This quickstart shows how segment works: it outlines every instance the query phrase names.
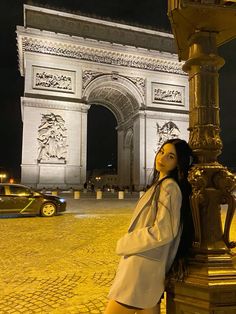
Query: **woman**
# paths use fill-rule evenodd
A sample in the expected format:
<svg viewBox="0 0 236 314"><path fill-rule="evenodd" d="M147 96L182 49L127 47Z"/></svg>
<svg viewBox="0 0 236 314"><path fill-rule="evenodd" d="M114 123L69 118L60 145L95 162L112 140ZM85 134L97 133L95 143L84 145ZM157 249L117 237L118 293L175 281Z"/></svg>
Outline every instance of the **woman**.
<svg viewBox="0 0 236 314"><path fill-rule="evenodd" d="M190 211L188 202L190 190L187 178L191 155L191 150L186 142L180 139L172 139L164 143L155 157L154 178L151 186L139 201L136 207L127 233L117 243L116 253L121 256L115 279L109 293L109 301L104 314L119 314L138 313L155 314L160 313L160 308L159 303L164 290L164 283L166 274L169 270L175 258L180 241L186 214Z"/></svg>

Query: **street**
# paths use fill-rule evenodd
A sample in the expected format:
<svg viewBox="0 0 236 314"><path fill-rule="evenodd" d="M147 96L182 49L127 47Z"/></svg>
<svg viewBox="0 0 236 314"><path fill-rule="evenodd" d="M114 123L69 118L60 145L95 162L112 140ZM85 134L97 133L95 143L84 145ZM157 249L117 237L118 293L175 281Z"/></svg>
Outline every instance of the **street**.
<svg viewBox="0 0 236 314"><path fill-rule="evenodd" d="M68 212L64 214L50 218L34 217L2 217L0 221L1 225L0 290L0 314L19 313L54 313L72 314L83 313L103 313L104 308L107 301L106 297L114 276L119 257L115 253L115 245L119 237L125 233L137 198L126 200L90 200L86 199L74 200L68 197ZM234 222L232 238L236 239L236 216ZM162 314L165 313L163 304Z"/></svg>

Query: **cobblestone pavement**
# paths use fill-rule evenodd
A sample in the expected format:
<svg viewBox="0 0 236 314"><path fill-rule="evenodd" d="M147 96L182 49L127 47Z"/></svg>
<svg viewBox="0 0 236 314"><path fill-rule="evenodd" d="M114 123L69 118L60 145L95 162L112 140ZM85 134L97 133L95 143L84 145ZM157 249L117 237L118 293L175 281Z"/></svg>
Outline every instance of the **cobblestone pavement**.
<svg viewBox="0 0 236 314"><path fill-rule="evenodd" d="M5 217L0 219L1 252L0 263L0 314L37 313L67 314L88 313L103 313L104 308L107 301L106 297L115 274L116 267L119 259L114 252L117 239L126 231L135 201L131 200L127 201L81 200L72 200L68 199L68 213L51 218L31 217ZM234 231L236 224L234 220ZM162 310L164 314L164 304Z"/></svg>

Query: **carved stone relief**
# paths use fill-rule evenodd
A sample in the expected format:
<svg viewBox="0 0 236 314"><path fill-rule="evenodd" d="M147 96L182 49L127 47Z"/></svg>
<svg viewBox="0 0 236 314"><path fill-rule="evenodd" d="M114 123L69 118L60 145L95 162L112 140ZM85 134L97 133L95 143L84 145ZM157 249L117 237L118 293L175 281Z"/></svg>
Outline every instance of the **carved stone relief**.
<svg viewBox="0 0 236 314"><path fill-rule="evenodd" d="M84 72L83 70L82 77L82 90L84 90L89 83L94 79L104 74L102 73L104 72L100 72L89 70L85 70Z"/></svg>
<svg viewBox="0 0 236 314"><path fill-rule="evenodd" d="M38 89L54 90L58 91L67 92L74 92L75 74L74 72L66 71L57 69L53 69L38 67L33 67L33 78L34 76L33 84L33 88Z"/></svg>
<svg viewBox="0 0 236 314"><path fill-rule="evenodd" d="M178 105L184 105L184 86L178 86L165 84L159 83L153 83L152 86L152 93L153 99L151 100L155 103L164 103Z"/></svg>
<svg viewBox="0 0 236 314"><path fill-rule="evenodd" d="M140 77L126 77L134 83L140 92L143 97L145 96L145 79Z"/></svg>
<svg viewBox="0 0 236 314"><path fill-rule="evenodd" d="M100 72L89 70L85 70L84 72L83 70L82 81L82 89L84 90L89 83L94 79L100 76L111 75L109 74L104 74L104 72ZM133 83L135 84L135 85L138 89L141 95L144 97L145 93L145 79L140 77L135 77L125 76L121 76L128 79ZM112 73L112 79L114 80L118 80L121 75L114 73Z"/></svg>
<svg viewBox="0 0 236 314"><path fill-rule="evenodd" d="M157 141L157 147L156 151L160 150L159 149L165 141L170 140L168 139L178 138L180 134L180 131L178 127L174 122L170 121L168 121L161 126L157 123L156 123Z"/></svg>
<svg viewBox="0 0 236 314"><path fill-rule="evenodd" d="M24 51L36 52L46 54L60 56L77 59L95 62L122 66L163 72L181 74L185 74L182 70L180 62L174 61L167 61L162 59L151 57L143 57L132 55L127 53L123 53L96 48L92 48L76 45L69 45L62 43L50 41L44 41L30 38L26 37L22 37L22 46Z"/></svg>
<svg viewBox="0 0 236 314"><path fill-rule="evenodd" d="M66 133L67 129L65 127L65 122L63 118L59 115L55 115L53 112L49 114L42 114L41 123L38 128L38 141L39 147L38 162L43 163L66 163L67 144L66 146L67 137Z"/></svg>

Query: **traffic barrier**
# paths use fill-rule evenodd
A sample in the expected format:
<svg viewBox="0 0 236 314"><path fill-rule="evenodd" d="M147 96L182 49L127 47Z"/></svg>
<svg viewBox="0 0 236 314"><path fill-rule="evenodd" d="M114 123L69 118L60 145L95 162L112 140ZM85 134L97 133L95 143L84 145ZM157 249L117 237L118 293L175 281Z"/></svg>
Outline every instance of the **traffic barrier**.
<svg viewBox="0 0 236 314"><path fill-rule="evenodd" d="M80 191L74 191L74 199L80 199Z"/></svg>
<svg viewBox="0 0 236 314"><path fill-rule="evenodd" d="M145 192L144 191L140 191L139 193L139 197L140 199Z"/></svg>
<svg viewBox="0 0 236 314"><path fill-rule="evenodd" d="M96 199L102 199L102 191L98 190L96 192Z"/></svg>
<svg viewBox="0 0 236 314"><path fill-rule="evenodd" d="M124 191L118 191L118 199L124 199Z"/></svg>

